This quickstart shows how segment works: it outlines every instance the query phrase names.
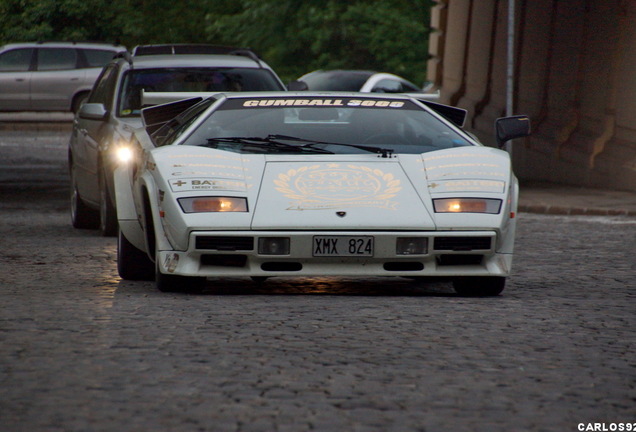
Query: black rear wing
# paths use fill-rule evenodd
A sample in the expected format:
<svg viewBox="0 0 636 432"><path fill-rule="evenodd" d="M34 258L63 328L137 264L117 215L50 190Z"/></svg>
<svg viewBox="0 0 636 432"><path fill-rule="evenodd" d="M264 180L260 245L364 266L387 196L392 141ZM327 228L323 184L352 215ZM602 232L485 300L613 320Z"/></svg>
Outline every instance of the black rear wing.
<svg viewBox="0 0 636 432"><path fill-rule="evenodd" d="M203 97L195 97L165 104L153 106L142 109L141 114L143 125L147 132L150 136L164 125L191 107L203 100Z"/></svg>
<svg viewBox="0 0 636 432"><path fill-rule="evenodd" d="M459 127L463 127L467 116L467 111L464 109L442 104L430 101L430 100L420 98L410 95L439 114L443 117L451 122L455 125Z"/></svg>

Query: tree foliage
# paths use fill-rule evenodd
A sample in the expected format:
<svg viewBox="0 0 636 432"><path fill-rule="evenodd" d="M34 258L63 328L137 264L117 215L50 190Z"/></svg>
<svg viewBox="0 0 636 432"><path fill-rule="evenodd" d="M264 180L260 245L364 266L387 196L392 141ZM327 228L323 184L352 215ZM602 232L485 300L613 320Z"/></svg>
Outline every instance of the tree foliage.
<svg viewBox="0 0 636 432"><path fill-rule="evenodd" d="M397 73L417 83L423 83L428 55L428 35L431 0L199 0L194 3L170 0L0 0L0 43L20 41L61 40L119 42L131 47L139 44L162 43L210 43L250 47L256 51L285 79L290 80L312 70L337 68L366 69Z"/></svg>

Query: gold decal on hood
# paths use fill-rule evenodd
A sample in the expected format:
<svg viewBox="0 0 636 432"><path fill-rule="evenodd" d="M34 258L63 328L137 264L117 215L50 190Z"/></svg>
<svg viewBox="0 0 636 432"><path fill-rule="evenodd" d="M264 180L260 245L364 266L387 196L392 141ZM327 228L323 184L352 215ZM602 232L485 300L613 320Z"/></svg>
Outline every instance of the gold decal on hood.
<svg viewBox="0 0 636 432"><path fill-rule="evenodd" d="M288 198L294 200L288 209L301 210L326 209L345 206L354 207L370 207L395 209L398 203L390 200L402 189L400 180L394 178L393 174L374 169L367 166L330 164L326 166L318 164L289 170L285 173L281 173L274 182L278 191Z"/></svg>

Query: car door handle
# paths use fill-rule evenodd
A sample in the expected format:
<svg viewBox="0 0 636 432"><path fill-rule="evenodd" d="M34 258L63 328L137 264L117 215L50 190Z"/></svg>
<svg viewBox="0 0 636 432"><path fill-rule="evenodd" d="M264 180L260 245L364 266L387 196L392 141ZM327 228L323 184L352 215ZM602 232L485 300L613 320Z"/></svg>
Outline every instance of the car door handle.
<svg viewBox="0 0 636 432"><path fill-rule="evenodd" d="M16 78L16 81L19 82L23 82L26 80L23 78Z"/></svg>

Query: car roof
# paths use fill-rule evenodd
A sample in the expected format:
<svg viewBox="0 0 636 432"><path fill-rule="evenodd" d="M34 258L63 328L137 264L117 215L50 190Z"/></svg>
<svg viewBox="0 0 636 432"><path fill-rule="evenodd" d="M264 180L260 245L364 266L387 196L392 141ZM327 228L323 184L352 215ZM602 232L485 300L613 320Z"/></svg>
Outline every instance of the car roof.
<svg viewBox="0 0 636 432"><path fill-rule="evenodd" d="M263 62L258 62L245 56L237 55L220 55L198 54L184 54L178 55L163 54L159 55L152 55L136 56L130 57L133 68L137 69L146 68L186 67L230 67L253 68L262 68L271 69ZM122 61L129 62L129 59L121 58L116 61Z"/></svg>
<svg viewBox="0 0 636 432"><path fill-rule="evenodd" d="M368 77L378 73L377 71L367 70L359 70L337 69L325 70L319 69L321 70L316 70L308 73L299 78L300 80L311 75L329 75L342 74L353 75L366 76Z"/></svg>
<svg viewBox="0 0 636 432"><path fill-rule="evenodd" d="M66 48L70 47L86 49L103 49L121 52L126 51L126 47L120 45L97 42L69 42L52 41L48 42L23 42L6 44L0 47L0 52L8 49L25 48L35 48L39 47L56 48Z"/></svg>
<svg viewBox="0 0 636 432"><path fill-rule="evenodd" d="M260 60L260 56L250 48L235 47L231 46L217 45L197 43L192 44L180 43L175 44L165 44L139 45L135 47L130 51L133 56L155 55L162 54L182 55L185 54L228 55L244 55L252 58L256 60Z"/></svg>

